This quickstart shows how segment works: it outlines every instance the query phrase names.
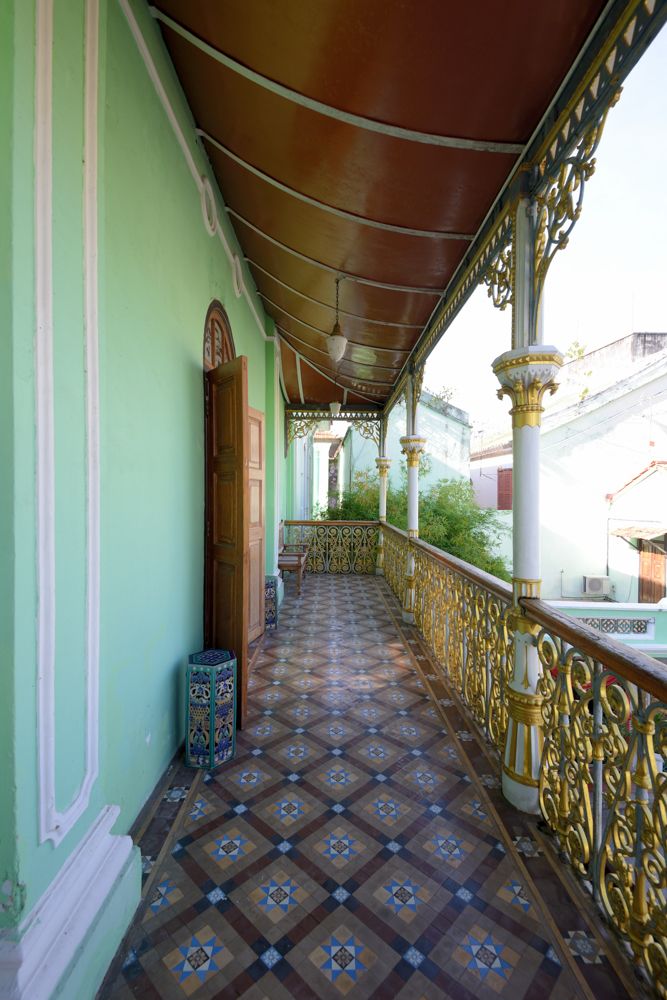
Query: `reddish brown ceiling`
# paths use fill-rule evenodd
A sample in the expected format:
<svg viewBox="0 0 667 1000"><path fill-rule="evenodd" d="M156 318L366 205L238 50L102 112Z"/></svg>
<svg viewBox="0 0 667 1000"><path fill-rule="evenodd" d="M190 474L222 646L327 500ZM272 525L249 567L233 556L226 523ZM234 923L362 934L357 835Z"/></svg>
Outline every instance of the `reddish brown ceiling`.
<svg viewBox="0 0 667 1000"><path fill-rule="evenodd" d="M291 402L329 402L343 394L325 375L347 389L348 403L384 402L444 289L517 160L517 151L454 149L376 132L302 106L245 78L161 22L164 39L184 89L267 313L275 319L282 338L283 379ZM474 5L412 0L224 0L161 0L157 8L212 48L267 78L330 107L401 128L488 143L525 144L535 130L604 6L601 0L569 0L538 4L531 0L485 0ZM341 326L350 343L336 372L326 352L326 336L333 326L336 273L340 273Z"/></svg>

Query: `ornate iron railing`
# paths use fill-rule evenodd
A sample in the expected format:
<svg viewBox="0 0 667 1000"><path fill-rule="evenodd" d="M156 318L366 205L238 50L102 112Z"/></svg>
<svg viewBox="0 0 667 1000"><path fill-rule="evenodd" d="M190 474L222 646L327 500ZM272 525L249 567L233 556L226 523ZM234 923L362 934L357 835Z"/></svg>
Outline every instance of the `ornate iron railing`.
<svg viewBox="0 0 667 1000"><path fill-rule="evenodd" d="M403 597L406 563L408 548L408 533L389 524L382 524L384 577L397 598L402 602Z"/></svg>
<svg viewBox="0 0 667 1000"><path fill-rule="evenodd" d="M285 529L284 536L285 544L307 543L309 547L308 551L307 572L338 574L373 574L376 568L379 522L357 521L302 521L290 520L284 522Z"/></svg>
<svg viewBox="0 0 667 1000"><path fill-rule="evenodd" d="M415 561L415 623L453 687L457 690L473 716L498 750L502 750L507 724L504 689L511 670L511 639L507 627L507 616L512 604L512 591L509 585L467 563L417 539L408 539L407 533L389 525L382 525L385 577L395 595L403 602L407 556L410 545Z"/></svg>
<svg viewBox="0 0 667 1000"><path fill-rule="evenodd" d="M667 670L649 656L600 635L597 631L537 600L523 600L522 605L528 618L541 627L536 641L543 672L537 689L542 694L545 742L540 775L540 805L544 817L573 868L592 888L593 894L609 923L630 945L639 966L643 968L660 996L667 997L667 773L662 772L667 750Z"/></svg>
<svg viewBox="0 0 667 1000"><path fill-rule="evenodd" d="M539 786L541 812L572 867L592 892L607 921L630 946L637 962L661 997L667 998L667 765L662 766L667 756L667 670L660 663L535 599L521 599L522 612L536 627L535 641L542 670L538 691L543 696L544 743ZM506 685L511 673L513 649L509 622L513 593L507 584L389 525L382 525L386 579L399 600L403 601L408 550L415 556L415 622L448 679L493 744L502 752L507 728Z"/></svg>
<svg viewBox="0 0 667 1000"><path fill-rule="evenodd" d="M415 564L415 623L432 650L449 680L458 692L475 720L498 750L502 752L507 725L507 712L505 704L505 687L511 673L512 647L507 627L507 615L512 605L512 591L509 585L465 562L419 540L413 540Z"/></svg>

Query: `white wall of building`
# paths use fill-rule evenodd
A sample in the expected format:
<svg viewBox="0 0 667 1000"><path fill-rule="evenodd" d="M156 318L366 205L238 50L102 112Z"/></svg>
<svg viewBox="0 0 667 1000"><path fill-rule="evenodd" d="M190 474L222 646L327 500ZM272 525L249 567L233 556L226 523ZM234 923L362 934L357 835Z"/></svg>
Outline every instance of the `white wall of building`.
<svg viewBox="0 0 667 1000"><path fill-rule="evenodd" d="M560 425L553 427L551 418L545 418L542 441L541 484L543 593L546 598L556 598L562 596L581 597L584 575L610 575L613 599L624 601L637 600L636 580L638 561L626 542L615 538L608 541L610 510L608 495L615 493L656 459L667 457L667 356L640 374L636 374L556 415ZM667 511L667 493L663 488L661 496L648 488L642 506L643 513L656 520ZM626 510L629 514L633 504L632 491L628 491Z"/></svg>
<svg viewBox="0 0 667 1000"><path fill-rule="evenodd" d="M629 374L614 384L580 399L581 392L565 396L574 402L564 408L549 407L542 426L540 492L543 595L546 599L583 598L583 575L609 575L614 601L638 601L638 554L630 543L610 533L620 521L659 520L667 515L667 476L657 474L625 492L611 504L609 498L655 461L667 459L667 353L662 353L638 367L629 365ZM511 454L475 459L471 464L471 477L480 506L497 506L497 469L511 466Z"/></svg>
<svg viewBox="0 0 667 1000"><path fill-rule="evenodd" d="M467 478L469 474L470 430L467 415L453 407L444 413L420 401L418 408L417 433L426 439L425 453L430 463L430 471L420 474L420 488L424 489L442 479L454 479ZM344 443L345 461L345 484L350 485L356 472L363 471L376 472L375 459L378 454L377 444L362 437L352 424ZM385 453L392 461L389 477L391 486L400 487L402 480L401 470L405 465L405 456L401 453L400 437L405 435L406 422L405 403L400 403L390 412Z"/></svg>

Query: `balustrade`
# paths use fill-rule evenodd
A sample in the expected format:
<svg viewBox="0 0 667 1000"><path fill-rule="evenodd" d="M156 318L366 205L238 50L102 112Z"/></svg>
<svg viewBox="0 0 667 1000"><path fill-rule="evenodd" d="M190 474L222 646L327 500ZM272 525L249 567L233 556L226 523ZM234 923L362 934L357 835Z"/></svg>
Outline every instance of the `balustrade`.
<svg viewBox="0 0 667 1000"><path fill-rule="evenodd" d="M555 836L563 856L590 890L608 922L631 947L636 961L661 996L667 997L667 770L662 770L667 751L667 670L654 659L605 636L537 599L522 598L514 608L511 586L389 525L383 525L386 580L402 603L408 551L412 552L415 568L415 623L453 688L493 745L502 755L507 727L507 685L512 673L512 617L520 615L541 629L534 639L541 667L538 694L542 700L544 746L540 769L539 799L543 818Z"/></svg>
<svg viewBox="0 0 667 1000"><path fill-rule="evenodd" d="M381 529L383 538L384 564L384 576L391 589L399 601L403 603L405 573L408 548L408 539L407 532L387 524L382 524Z"/></svg>
<svg viewBox="0 0 667 1000"><path fill-rule="evenodd" d="M542 670L537 692L542 695L545 743L540 772L540 804L543 817L557 838L564 856L591 889L609 924L630 944L637 964L644 969L660 996L667 996L667 776L662 769L667 750L667 671L653 658L604 637L590 627L559 612L542 601L521 601L526 617L542 627L536 639Z"/></svg>
<svg viewBox="0 0 667 1000"><path fill-rule="evenodd" d="M379 528L378 521L303 521L289 520L284 522L285 528L284 536L286 544L307 543L309 547L306 571L313 573L350 574L375 574Z"/></svg>

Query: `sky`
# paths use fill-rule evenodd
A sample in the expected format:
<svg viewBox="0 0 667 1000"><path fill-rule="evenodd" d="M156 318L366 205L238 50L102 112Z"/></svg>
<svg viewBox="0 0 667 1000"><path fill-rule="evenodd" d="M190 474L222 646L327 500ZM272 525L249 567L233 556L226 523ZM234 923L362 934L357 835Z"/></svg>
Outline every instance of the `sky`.
<svg viewBox="0 0 667 1000"><path fill-rule="evenodd" d="M557 253L547 274L543 304L544 340L564 352L575 340L589 351L637 331L667 331L667 29L663 29L627 78L618 104L610 111L596 155L596 170L585 188L582 213L573 230L568 247ZM498 384L490 366L495 357L511 348L511 309L495 310L484 285L477 289L430 356L426 367L424 385L433 391L445 387L452 390L451 402L470 413L472 423L502 430L508 423L508 401L495 398Z"/></svg>

